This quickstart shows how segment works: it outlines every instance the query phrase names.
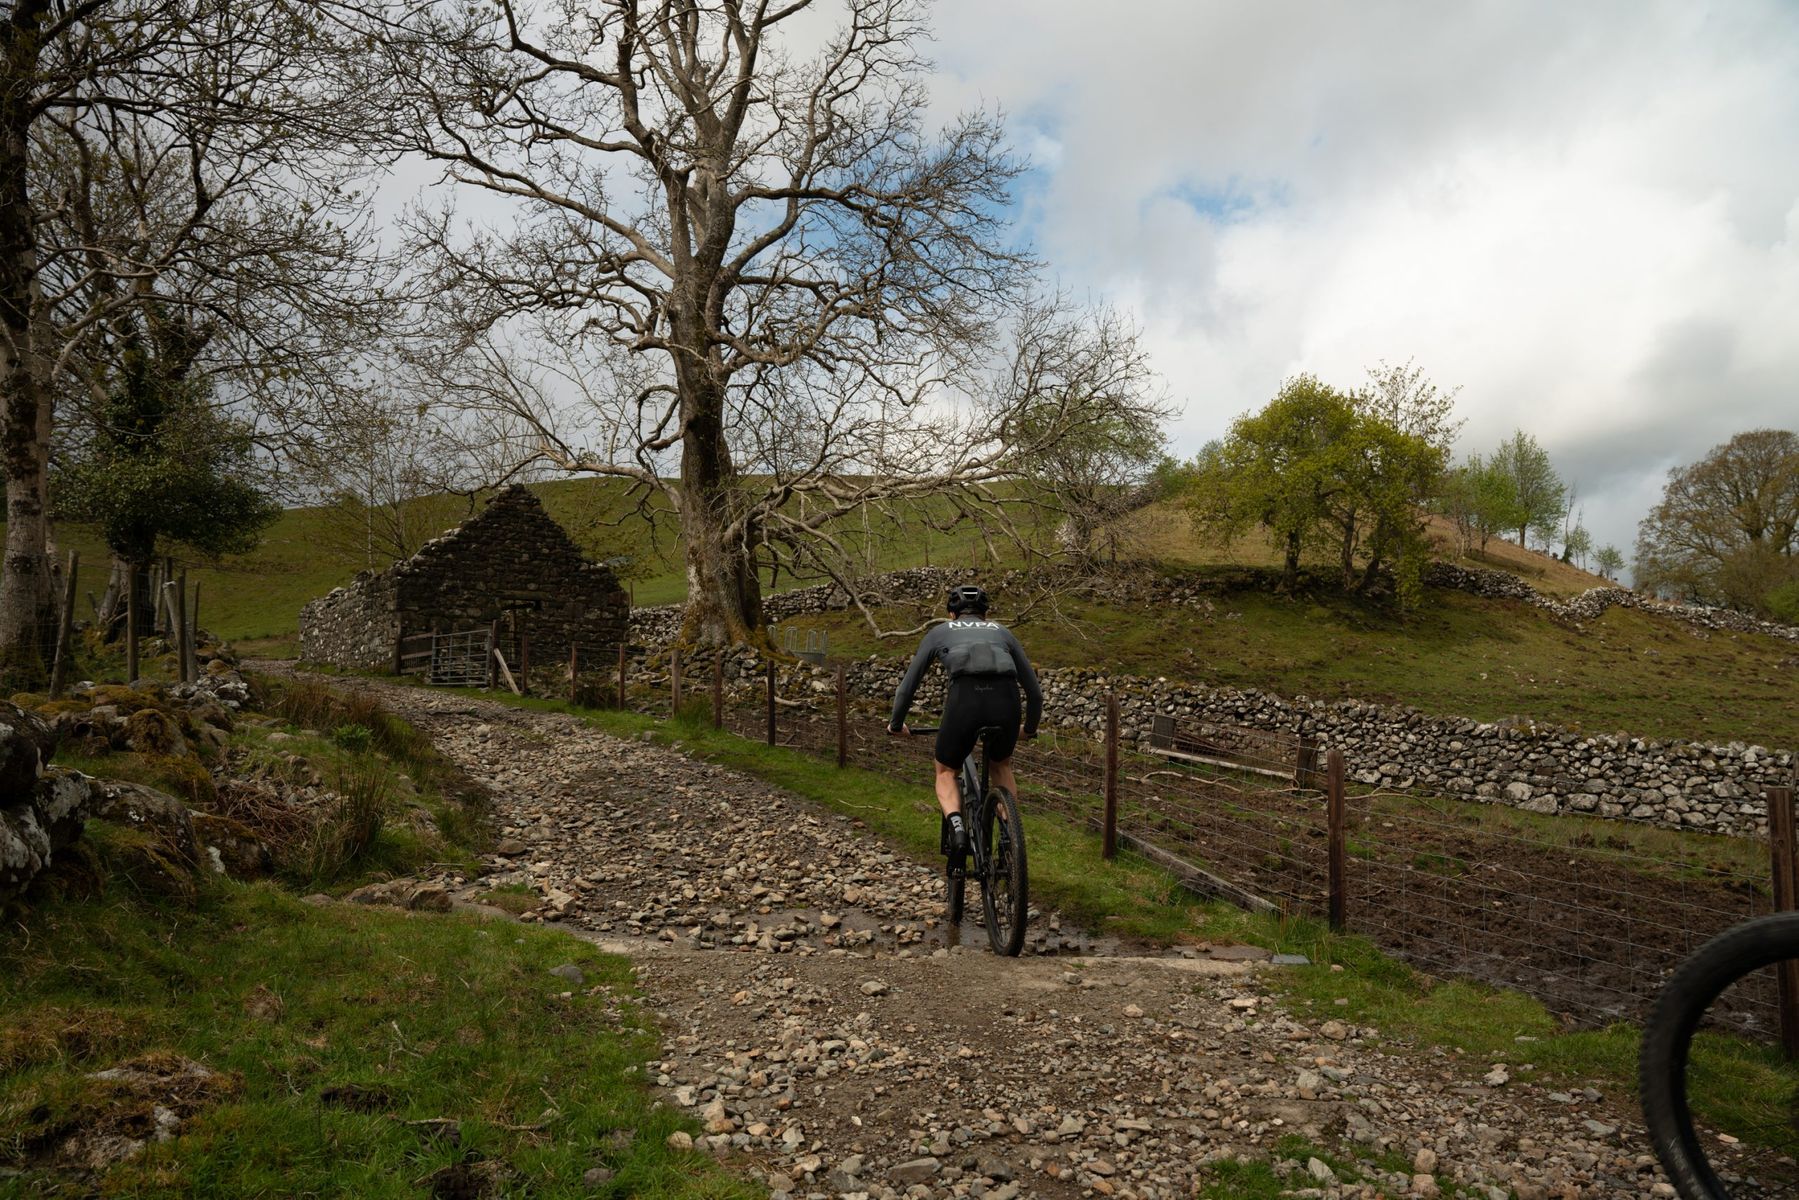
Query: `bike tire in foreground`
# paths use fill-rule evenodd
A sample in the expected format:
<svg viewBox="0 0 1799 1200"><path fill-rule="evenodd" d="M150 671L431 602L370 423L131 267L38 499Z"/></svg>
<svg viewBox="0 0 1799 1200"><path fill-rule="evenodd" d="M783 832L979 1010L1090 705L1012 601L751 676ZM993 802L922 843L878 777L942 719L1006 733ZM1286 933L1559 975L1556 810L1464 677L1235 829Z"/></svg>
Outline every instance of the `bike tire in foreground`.
<svg viewBox="0 0 1799 1200"><path fill-rule="evenodd" d="M1683 1200L1722 1200L1761 1192L1732 1192L1712 1167L1688 1101L1688 1080L1694 1040L1713 1005L1735 982L1758 970L1786 960L1799 960L1799 912L1762 917L1740 924L1710 941L1684 963L1664 985L1646 1025L1639 1058L1639 1093L1651 1144Z"/></svg>

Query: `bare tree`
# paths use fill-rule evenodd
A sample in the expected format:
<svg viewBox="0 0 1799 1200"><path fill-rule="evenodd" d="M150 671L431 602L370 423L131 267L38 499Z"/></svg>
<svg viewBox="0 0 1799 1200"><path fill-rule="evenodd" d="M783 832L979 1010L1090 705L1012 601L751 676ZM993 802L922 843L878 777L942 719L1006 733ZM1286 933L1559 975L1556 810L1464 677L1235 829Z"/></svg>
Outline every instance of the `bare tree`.
<svg viewBox="0 0 1799 1200"><path fill-rule="evenodd" d="M294 442L287 451L291 472L321 513L320 532L326 546L373 569L413 556L425 542L473 513L477 494L491 473L469 455L465 440L441 423L442 414L401 381L385 377L333 404L330 419L309 436Z"/></svg>
<svg viewBox="0 0 1799 1200"><path fill-rule="evenodd" d="M1020 366L1032 376L1018 381L1012 390L1020 403L1005 434L1021 448L1014 458L1025 493L1054 524L1059 545L1084 564L1116 559L1126 536L1123 518L1148 497L1143 485L1166 445L1161 426L1173 412L1133 328L1114 312L1100 311L1081 321L1050 321L1024 335L1020 347L1029 350Z"/></svg>
<svg viewBox="0 0 1799 1200"><path fill-rule="evenodd" d="M345 135L367 111L329 66L344 50L324 39L310 7L292 0L169 0L78 4L50 2L17 6L8 25L5 89L19 136L0 149L0 173L10 191L0 237L15 247L0 285L7 334L5 460L9 508L7 574L0 592L0 652L28 678L46 576L45 485L56 407L78 438L82 421L102 422L125 354L152 343L179 360L159 364L159 375L179 382L191 370L205 372L220 399L275 442L336 382L335 369L358 344L362 320L385 303L366 273L370 233L347 182L368 163Z"/></svg>
<svg viewBox="0 0 1799 1200"><path fill-rule="evenodd" d="M1018 172L993 114L966 114L938 133L926 128L922 6L912 0L842 0L840 25L812 52L790 33L813 0L557 0L532 16L512 0L486 7L392 13L378 32L401 75L419 80L399 123L413 131L404 147L444 164L448 179L516 204L503 227L462 231L444 214L415 224L464 353L434 369L469 383L486 404L508 389L529 394L560 374L583 410L608 414L594 426L576 427L524 399L543 457L564 469L614 475L664 496L678 510L689 585L689 635L705 644L761 636L758 548L867 502L918 491L919 482L891 471L945 431L935 412L969 377L1002 304L1025 286L1034 264L1010 247L1004 220L1008 186ZM956 462L969 456L954 444L931 447Z"/></svg>

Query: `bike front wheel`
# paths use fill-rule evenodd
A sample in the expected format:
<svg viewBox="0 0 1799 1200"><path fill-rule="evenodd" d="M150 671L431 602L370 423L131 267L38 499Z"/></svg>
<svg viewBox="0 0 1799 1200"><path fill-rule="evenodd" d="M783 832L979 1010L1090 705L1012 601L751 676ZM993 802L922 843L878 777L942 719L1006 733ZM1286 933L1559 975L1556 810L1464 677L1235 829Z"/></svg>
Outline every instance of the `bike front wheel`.
<svg viewBox="0 0 1799 1200"><path fill-rule="evenodd" d="M962 856L950 855L946 867L946 919L948 926L952 929L960 925L963 919L965 907L965 886L966 882L965 861Z"/></svg>
<svg viewBox="0 0 1799 1200"><path fill-rule="evenodd" d="M1681 965L1662 988L1645 1028L1639 1059L1639 1087L1646 1125L1656 1153L1682 1200L1741 1200L1745 1197L1786 1195L1795 1180L1777 1165L1771 1171L1786 1178L1739 1179L1726 1184L1707 1151L1727 1144L1723 1138L1703 1136L1696 1126L1692 1104L1717 1089L1710 1078L1725 1073L1757 1081L1756 1105L1732 1111L1733 1128L1745 1138L1730 1137L1729 1145L1742 1142L1780 1151L1799 1143L1799 1089L1790 1065L1778 1061L1778 1049L1766 1044L1773 1031L1762 1021L1761 1037L1752 1043L1729 1030L1733 1005L1719 1000L1748 977L1771 966L1792 973L1799 962L1799 913L1782 913L1745 922L1714 938ZM1764 976L1762 991L1772 985Z"/></svg>
<svg viewBox="0 0 1799 1200"><path fill-rule="evenodd" d="M1023 947L1028 909L1028 888L1025 841L1016 798L1007 790L996 788L990 793L986 807L989 854L982 889L983 910L990 942L995 952L1007 956L1017 956Z"/></svg>

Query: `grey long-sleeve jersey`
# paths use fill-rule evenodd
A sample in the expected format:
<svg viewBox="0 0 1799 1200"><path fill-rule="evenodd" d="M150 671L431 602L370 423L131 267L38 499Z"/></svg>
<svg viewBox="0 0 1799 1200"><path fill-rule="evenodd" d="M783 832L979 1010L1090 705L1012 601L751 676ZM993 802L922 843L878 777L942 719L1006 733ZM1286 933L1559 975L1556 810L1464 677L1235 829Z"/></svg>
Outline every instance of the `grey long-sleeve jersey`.
<svg viewBox="0 0 1799 1200"><path fill-rule="evenodd" d="M1035 735L1042 713L1042 696L1039 681L1021 644L1009 630L986 618L958 618L935 627L924 637L897 692L890 728L897 731L903 724L923 675L933 661L941 661L950 681L966 676L1015 677L1026 698L1025 735Z"/></svg>

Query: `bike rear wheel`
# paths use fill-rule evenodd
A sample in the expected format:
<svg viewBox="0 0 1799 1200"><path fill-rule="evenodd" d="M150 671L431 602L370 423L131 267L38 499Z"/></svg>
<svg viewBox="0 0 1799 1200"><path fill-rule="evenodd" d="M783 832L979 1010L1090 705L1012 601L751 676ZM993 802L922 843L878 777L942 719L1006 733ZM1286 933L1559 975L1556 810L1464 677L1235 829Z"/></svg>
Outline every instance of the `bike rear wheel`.
<svg viewBox="0 0 1799 1200"><path fill-rule="evenodd" d="M1694 1042L1718 999L1739 980L1771 965L1799 961L1799 914L1788 913L1759 918L1739 925L1714 938L1679 967L1662 988L1645 1028L1639 1059L1639 1088L1646 1123L1655 1152L1683 1200L1730 1200L1735 1197L1783 1194L1746 1183L1733 1192L1715 1169L1707 1151L1708 1141L1696 1128L1689 1095L1694 1079ZM1799 1137L1799 1091L1788 1097L1785 1113L1769 1114Z"/></svg>
<svg viewBox="0 0 1799 1200"><path fill-rule="evenodd" d="M1025 843L1016 797L1004 789L993 788L985 809L988 833L988 863L982 881L983 910L990 942L995 952L1007 956L1017 956L1023 947L1028 910L1028 888Z"/></svg>

